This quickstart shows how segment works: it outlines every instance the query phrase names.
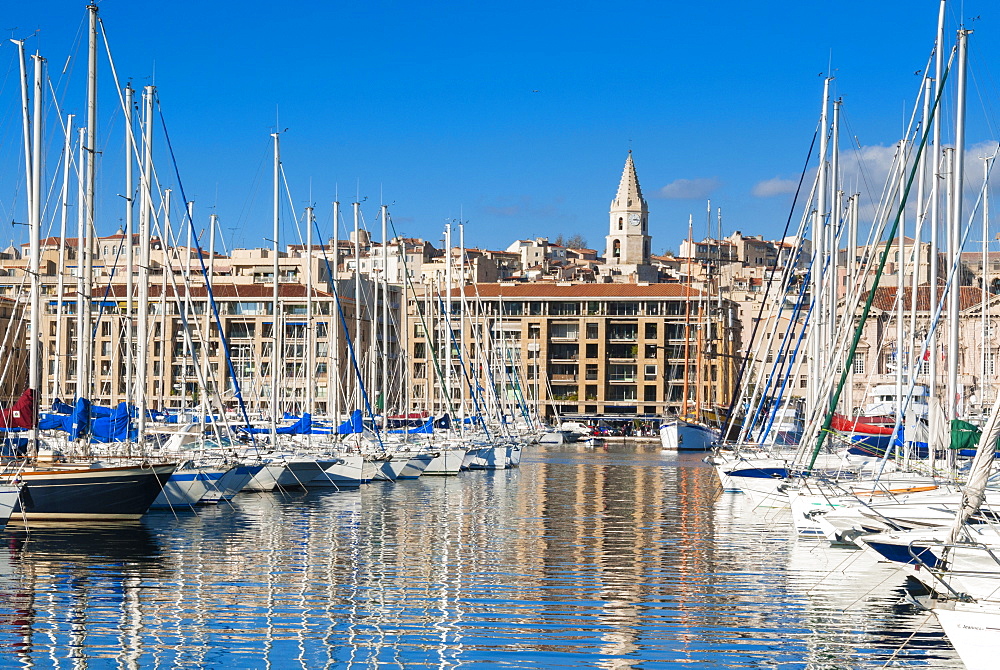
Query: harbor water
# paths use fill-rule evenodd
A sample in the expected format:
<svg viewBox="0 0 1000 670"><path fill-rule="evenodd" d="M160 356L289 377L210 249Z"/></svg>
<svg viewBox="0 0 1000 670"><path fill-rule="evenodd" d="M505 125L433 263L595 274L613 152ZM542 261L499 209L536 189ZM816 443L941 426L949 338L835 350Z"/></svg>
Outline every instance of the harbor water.
<svg viewBox="0 0 1000 670"><path fill-rule="evenodd" d="M508 667L672 668L684 663L703 668L804 668L963 667L931 615L905 603L906 577L861 553L796 539L786 517L753 513L742 496L721 493L712 470L695 454L662 453L656 444L609 443L534 446L525 451L520 468L368 485L358 490L241 494L232 503L185 513L154 512L135 525L22 530L12 518L0 556L0 666L42 668L407 668Z"/></svg>

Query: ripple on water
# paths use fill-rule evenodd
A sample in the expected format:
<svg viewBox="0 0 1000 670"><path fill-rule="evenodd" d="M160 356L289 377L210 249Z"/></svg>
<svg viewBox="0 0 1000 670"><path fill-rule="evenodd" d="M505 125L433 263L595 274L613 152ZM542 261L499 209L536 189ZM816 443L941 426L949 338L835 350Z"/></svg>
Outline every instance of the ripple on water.
<svg viewBox="0 0 1000 670"><path fill-rule="evenodd" d="M934 621L900 603L906 584L897 572L860 554L796 540L782 514L754 514L739 495L720 494L712 472L696 454L662 454L656 445L609 444L532 447L516 471L462 473L459 477L372 484L358 490L238 496L234 502L190 514L155 513L131 526L7 531L7 544L0 552L0 642L8 650L1 664L61 668L70 654L89 667L338 668L384 665L400 667L534 667L664 668L690 662L704 668L882 668L888 661L909 667L961 668Z"/></svg>

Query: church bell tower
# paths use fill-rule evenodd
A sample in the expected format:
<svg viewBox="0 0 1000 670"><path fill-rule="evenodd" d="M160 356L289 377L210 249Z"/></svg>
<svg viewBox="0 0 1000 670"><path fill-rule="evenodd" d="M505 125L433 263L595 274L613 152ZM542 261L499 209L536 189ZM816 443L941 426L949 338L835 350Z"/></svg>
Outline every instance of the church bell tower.
<svg viewBox="0 0 1000 670"><path fill-rule="evenodd" d="M624 168L617 193L610 207L610 226L607 242L605 263L610 266L619 266L623 274L637 273L641 275L648 275L650 256L651 239L648 233L648 206L642 195L630 149Z"/></svg>

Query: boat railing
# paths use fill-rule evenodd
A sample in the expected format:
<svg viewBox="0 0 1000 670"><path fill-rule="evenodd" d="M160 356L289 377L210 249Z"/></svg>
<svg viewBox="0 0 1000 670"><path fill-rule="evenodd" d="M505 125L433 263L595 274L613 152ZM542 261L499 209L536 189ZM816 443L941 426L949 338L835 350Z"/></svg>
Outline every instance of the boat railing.
<svg viewBox="0 0 1000 670"><path fill-rule="evenodd" d="M977 542L949 542L933 540L914 540L909 543L907 549L917 569L925 569L954 599L964 602L975 602L974 598L968 594L955 589L946 577L957 578L966 577L988 579L997 579L1000 574L1000 558L989 544ZM995 569L981 570L956 569L946 556L959 550L966 551L979 551L987 555L997 567ZM942 559L930 549L937 548L942 550ZM925 559L929 557L933 559L933 563Z"/></svg>

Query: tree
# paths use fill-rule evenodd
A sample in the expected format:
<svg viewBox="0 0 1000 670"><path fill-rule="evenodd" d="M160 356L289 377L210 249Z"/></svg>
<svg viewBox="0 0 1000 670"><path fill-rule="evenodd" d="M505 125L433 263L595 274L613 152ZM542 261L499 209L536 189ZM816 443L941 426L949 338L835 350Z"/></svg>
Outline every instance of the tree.
<svg viewBox="0 0 1000 670"><path fill-rule="evenodd" d="M551 242L554 245L560 246L571 249L582 249L586 248L587 241L581 234L575 234L567 238L560 234Z"/></svg>

